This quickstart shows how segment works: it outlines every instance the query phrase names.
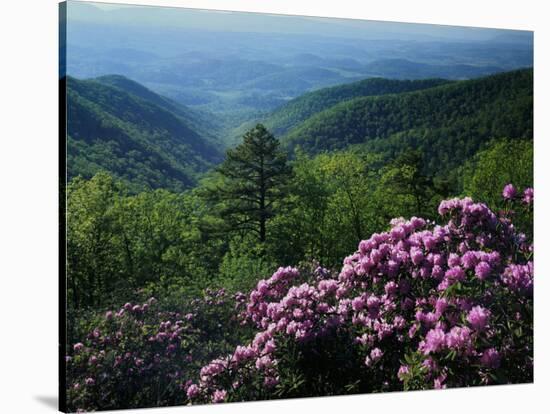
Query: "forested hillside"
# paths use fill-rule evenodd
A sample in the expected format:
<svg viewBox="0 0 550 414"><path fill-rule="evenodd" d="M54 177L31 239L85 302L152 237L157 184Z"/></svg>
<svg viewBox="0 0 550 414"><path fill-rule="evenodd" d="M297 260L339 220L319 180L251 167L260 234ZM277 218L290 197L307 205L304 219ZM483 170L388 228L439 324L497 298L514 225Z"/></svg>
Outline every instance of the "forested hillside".
<svg viewBox="0 0 550 414"><path fill-rule="evenodd" d="M265 118L265 125L279 139L291 155L297 146L309 154L345 149L350 146L362 146L365 151L378 154L387 162L409 149L422 151L425 172L445 174L458 167L494 138L532 138L533 70L520 70L473 80L452 82L440 79L414 80L392 80L375 78L323 89L305 94L278 108ZM135 192L148 188L164 188L178 191L196 184L198 176L220 161L226 144L228 131L214 115L197 112L154 92L135 82L118 74L85 81L69 78L68 82L68 162L69 178L79 175L89 178L99 171L105 170L129 183L130 191ZM245 123L237 132L240 138L250 123Z"/></svg>
<svg viewBox="0 0 550 414"><path fill-rule="evenodd" d="M284 135L311 116L329 108L334 105L353 98L379 95L394 94L429 88L449 82L442 79L430 79L413 81L407 80L402 81L378 78L371 78L360 81L322 89L304 94L288 102L271 113L263 122L265 126L278 136Z"/></svg>
<svg viewBox="0 0 550 414"><path fill-rule="evenodd" d="M214 144L218 145L221 125L220 120L213 114L209 113L207 114L190 108L176 101L156 93L137 82L121 75L106 75L93 79L103 84L116 87L156 105L178 116L192 129L200 132L202 136L208 138Z"/></svg>
<svg viewBox="0 0 550 414"><path fill-rule="evenodd" d="M164 188L180 191L193 185L199 172L203 172L221 160L221 154L214 137L199 131L202 121L187 122L191 115L180 105L176 105L133 82L120 78L105 78L98 80L80 80L70 77L66 79L68 135L67 158L69 179L78 175L89 178L99 171L104 170L129 183L131 192L151 188Z"/></svg>
<svg viewBox="0 0 550 414"><path fill-rule="evenodd" d="M313 116L281 138L288 148L300 147L310 154L341 149L356 144L367 144L367 148L386 155L388 160L408 149L416 149L423 152L428 163L427 168L431 171L454 168L471 156L486 142L493 138L511 137L518 138L531 138L533 133L533 74L531 69L500 74L474 80L461 81L424 90L385 96L362 97L343 102Z"/></svg>

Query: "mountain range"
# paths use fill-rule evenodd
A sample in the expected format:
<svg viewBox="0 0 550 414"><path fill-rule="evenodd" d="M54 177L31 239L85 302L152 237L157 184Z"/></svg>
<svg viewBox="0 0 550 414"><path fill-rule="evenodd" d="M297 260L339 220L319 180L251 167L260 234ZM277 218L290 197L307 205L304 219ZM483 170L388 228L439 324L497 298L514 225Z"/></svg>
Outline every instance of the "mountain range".
<svg viewBox="0 0 550 414"><path fill-rule="evenodd" d="M312 114L297 126L279 138L289 150L298 146L310 154L343 149L352 145L364 145L371 151L385 153L389 159L408 148L421 150L426 158L429 171L434 172L442 165L457 166L477 151L483 143L495 138L533 138L533 73L531 69L526 69L493 75L477 79L445 83L421 90L394 94L358 97L340 102L327 109Z"/></svg>
<svg viewBox="0 0 550 414"><path fill-rule="evenodd" d="M386 160L391 160L407 149L421 149L424 155L426 170L433 174L443 174L471 157L488 142L496 138L531 139L533 134L533 69L524 69L470 80L452 81L441 79L403 80L372 78L309 92L291 100L252 122L244 122L238 130L240 136L256 122L262 122L281 142L291 155L298 147L310 155L354 147L382 154ZM68 178L79 175L89 177L99 170L106 170L128 183L133 191L149 188L167 188L176 192L194 186L200 176L222 160L228 134L234 134L213 114L189 108L169 98L160 95L134 81L119 75L111 75L85 80L66 78L68 105Z"/></svg>

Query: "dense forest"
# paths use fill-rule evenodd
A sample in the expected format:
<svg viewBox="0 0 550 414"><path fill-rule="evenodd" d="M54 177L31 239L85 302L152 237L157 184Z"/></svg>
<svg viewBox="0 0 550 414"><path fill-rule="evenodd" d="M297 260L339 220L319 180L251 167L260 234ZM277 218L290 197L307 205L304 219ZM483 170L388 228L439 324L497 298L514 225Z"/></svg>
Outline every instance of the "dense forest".
<svg viewBox="0 0 550 414"><path fill-rule="evenodd" d="M402 81L382 78L369 78L362 81L325 88L304 94L273 111L263 122L272 132L278 136L286 135L292 128L296 127L313 115L328 109L338 103L358 97L375 96L400 93L429 88L450 82L442 79L432 79L412 81L406 80Z"/></svg>
<svg viewBox="0 0 550 414"><path fill-rule="evenodd" d="M430 388L532 381L532 290L533 74L531 68L470 80L394 80L374 78L304 93L264 115L259 122L243 121L239 143L231 147L231 131L218 119L189 108L117 74L84 80L68 77L67 218L68 405L70 409L104 409ZM498 321L488 335L488 321ZM523 319L506 319L513 311ZM451 335L437 343L436 335Z"/></svg>
<svg viewBox="0 0 550 414"><path fill-rule="evenodd" d="M78 175L89 179L96 173L103 170L109 171L116 177L130 183L133 191L139 191L148 188L166 188L177 192L196 184L198 173L204 172L223 158L214 133L206 134L202 132L215 129L183 107L157 95L136 83L120 77L107 77L91 80L79 80L70 77L66 79L67 91L68 155L67 159L69 180Z"/></svg>
<svg viewBox="0 0 550 414"><path fill-rule="evenodd" d="M533 73L531 69L500 74L480 79L457 82L424 90L388 96L363 97L340 103L311 117L280 139L290 147L299 146L309 153L342 149L353 144L366 144L378 152L389 152L390 157L395 157L400 150L414 148L422 151L428 158L427 162L432 172L442 168L455 167L474 154L482 144L494 137L532 138Z"/></svg>

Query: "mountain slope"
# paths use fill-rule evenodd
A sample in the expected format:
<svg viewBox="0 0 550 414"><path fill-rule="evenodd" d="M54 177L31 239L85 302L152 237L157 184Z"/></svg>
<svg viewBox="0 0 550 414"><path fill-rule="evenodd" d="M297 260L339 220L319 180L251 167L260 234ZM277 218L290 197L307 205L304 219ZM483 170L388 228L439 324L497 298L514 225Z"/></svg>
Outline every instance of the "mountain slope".
<svg viewBox="0 0 550 414"><path fill-rule="evenodd" d="M196 131L200 131L202 136L211 140L213 144L219 145L219 138L221 126L221 121L212 114L206 114L189 108L171 99L154 92L139 83L121 75L106 75L94 79L94 80L106 85L117 87L125 91L157 105L162 108L182 118L185 124Z"/></svg>
<svg viewBox="0 0 550 414"><path fill-rule="evenodd" d="M70 77L66 79L67 95L68 144L67 149L69 179L77 175L89 177L100 170L106 170L129 183L130 189L135 192L146 188L168 188L178 192L194 184L198 173L205 171L213 164L221 161L221 155L216 145L187 124L183 118L169 110L169 102L163 102L162 97L142 89L137 90L141 97L117 87L94 80L79 80Z"/></svg>
<svg viewBox="0 0 550 414"><path fill-rule="evenodd" d="M455 166L474 153L485 142L493 138L507 137L516 138L532 138L533 124L533 73L530 68L491 76L474 80L460 81L423 90L395 95L356 98L336 105L311 117L281 139L289 149L299 146L309 153L342 149L350 145L361 144L392 157L407 148L420 149L431 156L432 169L437 169L438 157L448 160L448 167Z"/></svg>
<svg viewBox="0 0 550 414"><path fill-rule="evenodd" d="M412 81L408 80L403 81L378 78L371 78L356 82L350 83L322 89L304 94L290 101L270 114L264 121L265 126L277 136L284 135L292 129L313 115L343 101L359 97L392 94L424 89L447 83L448 81L441 79L432 79Z"/></svg>
<svg viewBox="0 0 550 414"><path fill-rule="evenodd" d="M187 112L191 112L187 108L167 98L153 92L144 86L122 75L107 75L92 79L105 85L117 87L125 91L157 105L164 109L182 116L187 116Z"/></svg>

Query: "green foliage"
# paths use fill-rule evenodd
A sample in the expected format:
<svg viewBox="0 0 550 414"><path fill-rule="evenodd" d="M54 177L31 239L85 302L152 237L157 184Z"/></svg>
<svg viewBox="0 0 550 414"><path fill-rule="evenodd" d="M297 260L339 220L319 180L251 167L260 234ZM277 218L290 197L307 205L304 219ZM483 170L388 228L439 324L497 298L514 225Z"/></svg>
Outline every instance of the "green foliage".
<svg viewBox="0 0 550 414"><path fill-rule="evenodd" d="M284 264L296 263L307 258L315 258L325 265L333 265L345 255L372 227L376 214L368 207L372 205L369 196L377 178L376 169L377 157L364 156L350 152L344 152L333 154L323 154L311 159L299 152L293 167L295 177L292 182L291 191L284 203L287 207L285 214L277 217L273 223L275 238L269 249Z"/></svg>
<svg viewBox="0 0 550 414"><path fill-rule="evenodd" d="M420 216L432 219L437 206L441 199L450 195L450 190L425 172L424 166L426 157L419 151L409 150L404 152L391 162L383 166L380 170L380 179L377 185L373 196L378 206L377 211L388 221L394 217L403 217Z"/></svg>
<svg viewBox="0 0 550 414"><path fill-rule="evenodd" d="M226 287L231 291L250 289L259 278L274 271L276 267L314 259L326 266L335 266L367 235L387 228L390 218L399 215L421 215L434 206L438 193L421 171L422 159L417 153L403 155L390 164L384 165L379 156L353 150L311 157L299 152L290 168L278 154L264 172L268 178L265 196L266 210L262 211L258 202L248 208L241 198L258 195L257 181L247 181L260 165L252 162L250 171L242 167L226 170L226 174L236 173L231 183L217 175L196 190L178 194L163 190L148 191L129 196L123 185L103 171L88 181L77 177L70 182L68 189L68 272L69 302L72 309L103 307L112 303L130 300L144 288L152 295L170 295L176 299L210 286ZM233 216L228 220L227 211L242 217L248 214L255 227L234 227ZM253 154L242 149L234 149L238 161L247 162ZM260 217L266 218L266 240L260 240L261 225ZM211 204L212 190L216 198L216 209Z"/></svg>
<svg viewBox="0 0 550 414"><path fill-rule="evenodd" d="M533 141L518 141L507 139L494 142L478 153L465 165L463 174L464 178L464 193L476 199L485 199L490 207L495 208L501 204L502 196L502 189L507 183L512 183L518 188L533 187Z"/></svg>
<svg viewBox="0 0 550 414"><path fill-rule="evenodd" d="M221 260L223 241L207 235L202 229L203 224L210 220L203 202L194 193L176 194L163 190L145 192L129 197L107 173L99 173L88 181L76 177L69 185L67 202L68 274L69 304L75 308L92 306L97 307L132 298L136 290L149 284L170 285L176 280L188 290L206 286Z"/></svg>
<svg viewBox="0 0 550 414"><path fill-rule="evenodd" d="M310 157L298 150L293 166L293 176L290 193L283 201L286 207L285 213L273 219L273 238L268 250L282 264L292 264L308 259L315 259L325 266L336 266L366 235L386 229L392 217L422 215L429 217L445 191L423 172L423 157L417 152L406 153L389 164L384 164L381 156L358 150L349 150Z"/></svg>
<svg viewBox="0 0 550 414"><path fill-rule="evenodd" d="M533 164L533 142L529 141L504 139L493 142L484 149L476 154L464 167L462 172L463 180L463 193L477 199L487 200L487 204L494 209L508 209L507 203L502 200L502 188L506 185L511 183L518 189L533 187L533 175L534 171ZM532 238L533 232L533 210L529 205L509 213L513 214L515 226Z"/></svg>
<svg viewBox="0 0 550 414"><path fill-rule="evenodd" d="M233 292L239 291L243 292L252 290L258 280L273 272L278 266L274 259L270 257L268 252L259 244L256 238L249 235L244 237L238 236L233 237L229 243L229 247L220 264L217 284L222 286Z"/></svg>
<svg viewBox="0 0 550 414"><path fill-rule="evenodd" d="M355 338L346 332L338 332L333 335L316 339L305 346L294 342L288 337L282 336L278 337L278 343L282 345L273 356L278 360L278 371L281 379L273 395L280 398L299 397L330 396L369 392L375 389L382 391L398 390L396 382L380 371L365 372L364 363L364 356L365 350L353 346Z"/></svg>
<svg viewBox="0 0 550 414"><path fill-rule="evenodd" d="M113 255L114 242L112 229L116 226L113 214L113 208L118 191L115 183L108 174L98 174L91 180L87 182L78 177L70 183L67 189L67 280L69 303L75 308L83 306L99 305L100 301L108 301L110 293L117 289L121 280L118 274L121 264L119 257Z"/></svg>

